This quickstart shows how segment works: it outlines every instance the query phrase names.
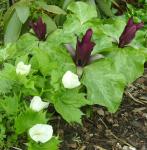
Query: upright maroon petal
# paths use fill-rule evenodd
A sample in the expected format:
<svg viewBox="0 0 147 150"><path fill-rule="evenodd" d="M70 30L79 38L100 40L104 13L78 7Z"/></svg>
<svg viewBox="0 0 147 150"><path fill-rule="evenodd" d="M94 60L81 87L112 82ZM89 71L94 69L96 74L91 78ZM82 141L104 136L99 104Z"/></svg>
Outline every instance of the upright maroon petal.
<svg viewBox="0 0 147 150"><path fill-rule="evenodd" d="M144 23L142 22L137 24L136 25L136 29L138 30L144 27Z"/></svg>
<svg viewBox="0 0 147 150"><path fill-rule="evenodd" d="M130 26L134 25L134 22L132 17L128 20L127 25L127 27L132 27Z"/></svg>
<svg viewBox="0 0 147 150"><path fill-rule="evenodd" d="M88 29L82 39L83 42L89 42L91 39L93 33L92 29Z"/></svg>
<svg viewBox="0 0 147 150"><path fill-rule="evenodd" d="M39 17L37 21L38 22L31 22L30 25L33 29L35 33L35 34L38 38L40 40L45 40L46 32L46 24L44 23L43 22L41 17Z"/></svg>
<svg viewBox="0 0 147 150"><path fill-rule="evenodd" d="M90 58L90 56L94 46L95 46L95 43L93 42L91 42L91 38L93 33L92 29L88 29L83 37L81 43L77 37L76 53L75 58L76 65L81 66L85 66L88 62Z"/></svg>

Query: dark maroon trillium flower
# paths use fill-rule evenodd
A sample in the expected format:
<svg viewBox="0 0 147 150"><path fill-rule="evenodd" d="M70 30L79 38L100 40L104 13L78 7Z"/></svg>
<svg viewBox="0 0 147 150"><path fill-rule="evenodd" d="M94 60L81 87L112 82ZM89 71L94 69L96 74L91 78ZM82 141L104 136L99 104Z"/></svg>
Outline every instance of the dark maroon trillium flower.
<svg viewBox="0 0 147 150"><path fill-rule="evenodd" d="M134 23L133 18L130 18L127 23L127 25L126 25L124 30L121 35L119 39L119 43L118 47L123 48L123 47L131 42L135 36L136 32L144 26L144 23L143 22L139 23Z"/></svg>
<svg viewBox="0 0 147 150"><path fill-rule="evenodd" d="M46 24L44 23L43 22L41 17L39 17L37 21L38 22L35 22L31 21L30 24L31 28L34 30L35 34L41 42L42 39L43 40L45 40L46 34Z"/></svg>
<svg viewBox="0 0 147 150"><path fill-rule="evenodd" d="M77 66L84 66L89 62L91 53L95 45L95 43L91 41L92 36L93 32L92 29L88 29L82 39L82 41L80 41L77 37L77 42L75 56L75 62Z"/></svg>

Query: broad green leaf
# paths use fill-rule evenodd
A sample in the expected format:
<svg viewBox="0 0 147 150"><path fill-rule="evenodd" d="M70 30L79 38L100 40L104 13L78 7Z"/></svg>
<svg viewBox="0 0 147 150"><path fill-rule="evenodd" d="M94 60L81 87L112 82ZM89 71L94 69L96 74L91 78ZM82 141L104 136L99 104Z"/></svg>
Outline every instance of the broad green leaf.
<svg viewBox="0 0 147 150"><path fill-rule="evenodd" d="M53 103L56 110L67 122L71 123L76 122L81 124L81 117L83 114L80 109L80 107L86 105L88 103L86 99L84 98L84 94L82 93L78 93L78 90L68 90L64 91L57 91L52 98L52 103Z"/></svg>
<svg viewBox="0 0 147 150"><path fill-rule="evenodd" d="M76 1L74 0L64 0L63 6L62 7L64 10L67 9L67 8L70 3Z"/></svg>
<svg viewBox="0 0 147 150"><path fill-rule="evenodd" d="M115 17L107 20L104 24L104 25L101 26L104 33L109 36L113 38L116 43L116 41L118 42L120 36L123 31L126 24L126 22L125 18L121 16L122 17Z"/></svg>
<svg viewBox="0 0 147 150"><path fill-rule="evenodd" d="M10 19L10 18L13 14L15 10L15 8L16 7L12 6L6 11L6 14L5 12L3 19L4 17L4 24L6 27L6 25Z"/></svg>
<svg viewBox="0 0 147 150"><path fill-rule="evenodd" d="M91 104L98 104L107 107L110 112L116 112L116 111L118 108L122 99L122 97L126 81L125 83L125 81L124 76L115 71L112 61L105 59L101 60L100 60L84 68L84 74L82 78L83 85L84 84L87 88L88 100L89 100Z"/></svg>
<svg viewBox="0 0 147 150"><path fill-rule="evenodd" d="M57 29L57 27L55 23L52 19L52 17L51 19L48 15L44 14L42 16L44 22L46 23L47 27L47 34L49 34Z"/></svg>
<svg viewBox="0 0 147 150"><path fill-rule="evenodd" d="M25 132L34 125L37 124L43 124L47 122L46 116L45 116L46 114L42 112L35 112L32 110L29 109L27 110L26 111L21 113L16 119L15 121L15 125L16 133L19 134L23 134L21 133Z"/></svg>
<svg viewBox="0 0 147 150"><path fill-rule="evenodd" d="M38 41L36 37L29 33L25 33L27 34L22 35L18 41L17 42L17 47L19 51L19 52L24 53L32 52L34 48L37 48L38 46L39 41Z"/></svg>
<svg viewBox="0 0 147 150"><path fill-rule="evenodd" d="M96 8L92 5L88 5L87 3L81 2L74 2L70 4L67 9L74 13L79 19L81 24L81 25L85 22L93 18L96 18L97 17L97 13Z"/></svg>
<svg viewBox="0 0 147 150"><path fill-rule="evenodd" d="M18 15L20 21L24 24L28 18L30 14L30 10L28 6L22 5L16 5L15 7L17 15Z"/></svg>
<svg viewBox="0 0 147 150"><path fill-rule="evenodd" d="M32 142L32 141L29 143L28 150L58 150L59 148L60 141L55 137L52 138L52 139L45 143L41 144L42 143L39 144L35 142Z"/></svg>
<svg viewBox="0 0 147 150"><path fill-rule="evenodd" d="M52 62L48 54L45 50L37 50L35 55L37 59L38 63L39 67L38 65L39 69L44 76L46 76L50 74L50 71L56 68L57 64L56 62Z"/></svg>
<svg viewBox="0 0 147 150"><path fill-rule="evenodd" d="M5 63L4 66L3 70L0 71L0 77L7 79L11 81L12 79L12 81L16 81L16 71L14 66L8 63Z"/></svg>
<svg viewBox="0 0 147 150"><path fill-rule="evenodd" d="M57 15L61 15L61 14L65 15L66 13L64 10L59 7L55 5L47 5L45 2L39 1L34 2L39 6L37 7L40 7L50 13L57 14Z"/></svg>
<svg viewBox="0 0 147 150"><path fill-rule="evenodd" d="M96 1L98 5L98 7L106 16L111 17L113 16L113 14L111 10L111 5L107 4L110 3L105 0L96 0Z"/></svg>
<svg viewBox="0 0 147 150"><path fill-rule="evenodd" d="M6 60L7 60L8 56L9 56L7 50L11 45L12 44L7 44L5 47L0 49L0 62L2 62Z"/></svg>
<svg viewBox="0 0 147 150"><path fill-rule="evenodd" d="M145 40L146 34L147 33L141 30L140 30L138 31L137 31L136 35L132 42L129 44L130 46L135 48L139 50L139 49L144 48L146 48L146 42L145 44L146 41Z"/></svg>
<svg viewBox="0 0 147 150"><path fill-rule="evenodd" d="M42 45L40 45L40 48L42 52L43 53L39 55L39 53L37 54L39 58L40 56L42 60L42 64L41 66L45 68L45 74L51 75L51 85L54 86L60 86L62 77L66 71L70 70L71 71L75 72L76 68L71 56L70 55L67 51L63 46L57 46L56 48L56 45L51 45L54 43L45 43ZM44 63L45 61L49 61L45 63ZM48 64L47 66L45 65ZM40 63L41 61L40 62L37 63Z"/></svg>
<svg viewBox="0 0 147 150"><path fill-rule="evenodd" d="M139 50L134 49L130 47L127 47L122 49L120 48L111 48L114 50L110 53L109 57L111 57L114 63L114 65L118 73L122 73L125 76L127 83L131 83L143 74L144 70L145 57L144 57L143 53Z"/></svg>
<svg viewBox="0 0 147 150"><path fill-rule="evenodd" d="M4 100L0 100L0 104L1 106L5 111L7 115L16 115L18 111L18 104L19 100L18 97L14 96L15 97L5 97L5 99Z"/></svg>
<svg viewBox="0 0 147 150"><path fill-rule="evenodd" d="M61 15L61 14L65 15L66 13L64 10L57 6L53 5L49 5L45 8L43 8L47 11L55 14Z"/></svg>
<svg viewBox="0 0 147 150"><path fill-rule="evenodd" d="M0 71L0 93L6 93L10 92L11 88L12 89L14 82L15 84L16 78L15 67L10 64L4 64L4 66L3 70Z"/></svg>
<svg viewBox="0 0 147 150"><path fill-rule="evenodd" d="M58 29L52 33L48 36L47 41L49 43L51 43L57 46L58 46L65 43L71 43L75 41L76 40L76 36L73 36L73 34L69 34L69 32L67 31L63 31L62 29Z"/></svg>
<svg viewBox="0 0 147 150"><path fill-rule="evenodd" d="M21 31L22 24L19 19L16 13L17 12L14 12L7 25L6 26L4 37L4 40L5 44L9 43L14 42L18 39Z"/></svg>
<svg viewBox="0 0 147 150"><path fill-rule="evenodd" d="M109 37L103 34L100 35L94 34L93 37L96 44L92 52L92 54L99 53L105 51L106 48L112 47L112 39Z"/></svg>
<svg viewBox="0 0 147 150"><path fill-rule="evenodd" d="M68 15L63 27L63 31L66 33L75 33L77 34L77 31L78 33L81 28L81 24L80 21L76 15L70 14L72 15ZM74 34L72 35L75 36Z"/></svg>
<svg viewBox="0 0 147 150"><path fill-rule="evenodd" d="M13 83L10 81L1 77L0 78L0 93L4 93L2 94L7 93L9 93L11 91Z"/></svg>

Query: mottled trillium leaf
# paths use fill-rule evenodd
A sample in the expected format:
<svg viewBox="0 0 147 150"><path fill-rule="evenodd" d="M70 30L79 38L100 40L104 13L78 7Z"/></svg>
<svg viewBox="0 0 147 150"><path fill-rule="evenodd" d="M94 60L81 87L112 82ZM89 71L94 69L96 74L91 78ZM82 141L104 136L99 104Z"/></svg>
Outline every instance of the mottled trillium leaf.
<svg viewBox="0 0 147 150"><path fill-rule="evenodd" d="M134 49L130 47L126 47L122 49L118 48L113 48L113 49L109 55L113 61L115 68L117 72L123 74L125 77L126 81L128 84L133 82L134 81L143 74L144 70L144 66L145 58L144 54L139 50Z"/></svg>
<svg viewBox="0 0 147 150"><path fill-rule="evenodd" d="M124 17L116 17L118 18L114 17L113 19L109 19L105 21L103 26L101 26L101 28L105 34L109 36L113 39L116 41L114 42L118 41L121 34L126 24L126 21Z"/></svg>
<svg viewBox="0 0 147 150"><path fill-rule="evenodd" d="M81 23L82 24L87 21L93 18L96 18L97 17L97 13L96 9L93 5L89 5L83 2L74 2L70 4L67 9L74 13L79 19Z"/></svg>
<svg viewBox="0 0 147 150"><path fill-rule="evenodd" d="M99 60L99 61L85 67L84 70L84 74L82 78L82 82L87 88L87 97L90 103L93 104L98 104L107 107L110 112L116 112L121 102L124 89L126 83L123 75L116 72L114 67L112 61L111 61L107 59L102 59L104 60Z"/></svg>
<svg viewBox="0 0 147 150"><path fill-rule="evenodd" d="M17 48L21 50L27 51L29 51L27 52L32 51L33 48L38 46L38 42L37 37L36 37L29 33L25 33L27 34L23 34L19 39L17 42Z"/></svg>
<svg viewBox="0 0 147 150"><path fill-rule="evenodd" d="M54 94L52 98L52 103L53 103L56 110L67 122L71 123L76 122L81 124L81 118L83 114L81 110L80 111L80 107L81 107L87 104L88 103L84 96L86 95L83 93L78 93L78 90L74 89L75 90L71 89L73 90L66 90L58 91L55 93Z"/></svg>

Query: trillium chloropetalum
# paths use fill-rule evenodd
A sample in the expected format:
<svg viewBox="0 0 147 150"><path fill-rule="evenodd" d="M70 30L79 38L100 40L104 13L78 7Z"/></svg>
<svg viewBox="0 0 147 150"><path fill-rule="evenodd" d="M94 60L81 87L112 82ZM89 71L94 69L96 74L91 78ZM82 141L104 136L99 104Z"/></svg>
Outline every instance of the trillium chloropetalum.
<svg viewBox="0 0 147 150"><path fill-rule="evenodd" d="M38 22L32 22L31 20L30 25L32 27L35 33L35 34L40 41L43 40L44 41L46 37L46 31L47 33L46 29L47 31L46 27L46 24L44 23L43 22L41 17L39 17L37 21Z"/></svg>
<svg viewBox="0 0 147 150"><path fill-rule="evenodd" d="M47 108L49 106L49 102L43 102L42 99L38 96L34 96L32 100L31 99L30 107L31 109L37 112L41 111L43 109Z"/></svg>
<svg viewBox="0 0 147 150"><path fill-rule="evenodd" d="M75 62L77 66L84 66L89 62L91 53L95 45L95 43L91 41L92 36L93 32L92 29L88 29L82 39L82 41L79 40L79 38L77 38L77 42L75 56Z"/></svg>
<svg viewBox="0 0 147 150"><path fill-rule="evenodd" d="M30 65L25 65L24 62L21 61L17 64L16 69L16 73L22 75L28 75L31 69L31 65L29 64Z"/></svg>
<svg viewBox="0 0 147 150"><path fill-rule="evenodd" d="M126 45L128 44L134 39L136 32L144 26L144 23L143 22L139 23L134 23L133 18L130 18L128 21L126 26L125 26L124 30L121 35L119 39L119 45L117 45L121 48L122 48Z"/></svg>
<svg viewBox="0 0 147 150"><path fill-rule="evenodd" d="M79 84L81 84L79 80L78 75L75 74L70 71L67 71L63 76L62 81L64 88L66 88L70 89L75 88L79 86L81 85Z"/></svg>
<svg viewBox="0 0 147 150"><path fill-rule="evenodd" d="M37 124L35 125L31 128L29 130L29 134L32 139L36 142L39 142L44 143L48 141L52 138L53 134L53 129L51 125L43 124Z"/></svg>

